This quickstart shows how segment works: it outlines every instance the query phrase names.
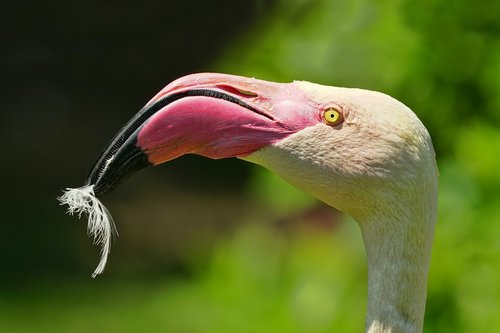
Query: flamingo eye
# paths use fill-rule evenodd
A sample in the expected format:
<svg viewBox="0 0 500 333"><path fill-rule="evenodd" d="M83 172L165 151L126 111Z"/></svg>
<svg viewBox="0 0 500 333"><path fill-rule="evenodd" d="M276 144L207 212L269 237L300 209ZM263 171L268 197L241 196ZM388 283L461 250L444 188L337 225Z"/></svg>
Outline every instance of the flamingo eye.
<svg viewBox="0 0 500 333"><path fill-rule="evenodd" d="M331 126L334 126L339 124L343 121L343 117L341 113L338 110L334 108L328 108L323 114L323 118L325 123Z"/></svg>

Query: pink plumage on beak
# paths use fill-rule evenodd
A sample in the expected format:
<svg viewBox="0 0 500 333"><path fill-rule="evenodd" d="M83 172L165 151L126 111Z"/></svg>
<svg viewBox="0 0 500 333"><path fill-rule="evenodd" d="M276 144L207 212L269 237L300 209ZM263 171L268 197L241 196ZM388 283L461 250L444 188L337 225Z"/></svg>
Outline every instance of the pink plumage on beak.
<svg viewBox="0 0 500 333"><path fill-rule="evenodd" d="M150 100L143 109L126 124L110 143L97 161L87 179L87 185L93 185L97 194L102 194L111 190L126 176L148 165L156 165L189 153L201 155L211 158L242 157L283 139L288 136L321 121L319 108L307 98L304 92L292 83L277 83L231 75L205 73L185 76L169 84Z"/></svg>
<svg viewBox="0 0 500 333"><path fill-rule="evenodd" d="M138 134L137 144L148 156L148 160L153 164L158 164L188 153L193 153L216 159L219 158L244 156L317 122L319 118L310 117L311 114L305 105L306 98L301 91L289 84L281 84L223 74L194 74L176 80L159 92L147 105L152 105L169 95L186 93L194 95L173 102L150 118Z"/></svg>

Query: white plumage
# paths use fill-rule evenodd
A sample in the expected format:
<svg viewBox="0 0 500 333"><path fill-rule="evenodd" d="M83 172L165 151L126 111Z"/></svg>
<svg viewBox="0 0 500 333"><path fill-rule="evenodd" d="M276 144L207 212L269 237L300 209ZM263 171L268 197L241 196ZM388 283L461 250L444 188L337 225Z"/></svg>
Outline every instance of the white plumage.
<svg viewBox="0 0 500 333"><path fill-rule="evenodd" d="M66 188L62 196L58 198L61 205L68 205L67 212L71 215L77 214L80 219L82 214L87 215L88 219L87 231L88 235L93 237L94 244L102 247L100 251L101 255L99 263L92 275L93 278L102 273L106 265L108 254L110 253L112 238L118 235L112 216L107 209L94 194L93 185L76 188Z"/></svg>

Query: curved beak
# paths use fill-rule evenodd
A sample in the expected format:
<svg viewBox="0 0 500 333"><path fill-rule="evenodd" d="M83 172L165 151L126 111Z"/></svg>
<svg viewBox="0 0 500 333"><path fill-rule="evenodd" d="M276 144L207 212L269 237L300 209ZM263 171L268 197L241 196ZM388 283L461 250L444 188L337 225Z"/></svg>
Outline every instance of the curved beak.
<svg viewBox="0 0 500 333"><path fill-rule="evenodd" d="M156 165L190 153L216 159L230 157L244 157L266 146L281 140L290 135L319 122L320 116L317 105L311 101L302 90L292 83L277 83L230 75L205 73L185 76L169 84L147 103L115 136L104 150L94 165L87 178L86 185L94 185L95 195L101 195L111 191L129 175L149 165Z"/></svg>

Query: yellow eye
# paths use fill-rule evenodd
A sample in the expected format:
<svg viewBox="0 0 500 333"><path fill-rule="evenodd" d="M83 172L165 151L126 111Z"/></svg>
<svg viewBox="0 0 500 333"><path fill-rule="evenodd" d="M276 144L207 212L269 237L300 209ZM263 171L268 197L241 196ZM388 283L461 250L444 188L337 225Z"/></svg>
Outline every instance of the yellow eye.
<svg viewBox="0 0 500 333"><path fill-rule="evenodd" d="M341 113L337 110L333 108L330 108L325 111L323 115L324 120L328 125L332 125L332 126L340 124L343 120L343 117Z"/></svg>

